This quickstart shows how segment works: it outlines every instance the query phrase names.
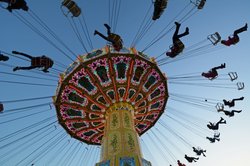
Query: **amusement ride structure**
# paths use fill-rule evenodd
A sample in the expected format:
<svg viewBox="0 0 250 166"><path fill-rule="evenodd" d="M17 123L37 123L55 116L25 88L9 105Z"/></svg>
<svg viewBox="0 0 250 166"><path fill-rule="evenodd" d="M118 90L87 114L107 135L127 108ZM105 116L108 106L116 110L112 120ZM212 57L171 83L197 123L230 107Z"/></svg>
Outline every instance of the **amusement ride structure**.
<svg viewBox="0 0 250 166"><path fill-rule="evenodd" d="M168 13L162 17L168 5L168 0L158 0L142 3L138 1L131 0L122 5L120 0L109 0L100 2L84 1L62 0L61 3L49 1L28 3L24 0L0 0L1 9L4 14L0 16L7 19L6 13L14 16L59 52L54 52L44 45L41 50L50 51L39 56L34 56L41 46L28 45L29 51L22 52L20 43L27 36L35 40L37 36L23 34L13 29L8 37L4 30L10 31L9 26L2 31L5 38L0 51L0 82L2 86L0 104L0 165L7 166L11 165L22 166L56 165L113 166L160 166L164 165L185 166L202 158L208 156L206 144L216 143L222 140L219 125L226 126L233 116L244 111L240 108L230 108L240 104L245 96L229 96L220 89L231 89L243 90L245 86L244 82L238 81L238 73L232 70L225 74L225 70L229 67L228 61L218 62L219 57L213 58L208 56L198 62L198 66L206 67L200 71L193 72L195 65L193 60L187 65L171 67L165 65L196 56L208 53L237 44L240 40L238 34L247 31L248 23L235 30L233 34L226 39L220 32L205 32L204 38L194 44L192 35L202 36L200 29L201 22L197 22L199 31L184 22L204 8L207 0L189 0L185 6L183 2L172 1L168 10L172 13L182 5L182 9L171 19L172 15ZM41 14L50 15L49 11L64 17L54 27L58 33L62 32L62 36L57 35L39 16ZM122 28L116 33L117 24L121 8L125 11L122 16ZM138 8L142 7L145 16L140 25L135 22L133 17L142 19ZM102 41L99 46L92 46L91 37L95 37ZM45 3L49 9L38 14L32 9L42 8ZM99 32L99 25L105 25L107 32L106 36ZM16 60L31 61L30 66L16 66L22 63ZM205 91L200 87L219 88L221 91ZM80 45L75 42L69 30L72 30ZM143 39L147 40L147 44L143 43L143 48L137 45ZM85 16L97 22L86 23ZM12 27L16 27L20 24L6 21ZM157 43L157 47L151 52L146 51ZM189 34L189 42L186 37L182 42L180 38ZM132 36L131 46L126 46ZM144 10L148 2L149 7L148 11ZM49 19L53 24L56 17ZM216 96L216 99L210 97L210 93ZM185 86L195 86L194 90ZM158 27L151 32L153 25ZM65 24L65 17L70 24ZM105 17L108 10L108 21ZM175 28L174 33L167 36ZM179 33L179 28L185 33ZM138 30L135 35L132 30ZM130 4L131 11L127 12ZM199 137L205 142L200 142ZM104 8L107 3L108 9ZM240 48L237 53L241 52Z"/></svg>
<svg viewBox="0 0 250 166"><path fill-rule="evenodd" d="M143 134L155 124L164 111L168 97L167 83L166 76L160 70L152 57L151 59L146 55L139 52L134 48L124 48L119 52L115 51L112 46L108 46L79 57L61 76L54 101L59 122L71 136L79 140L88 144L101 145L101 162L96 166L124 165L149 166L151 163L143 158L138 137Z"/></svg>

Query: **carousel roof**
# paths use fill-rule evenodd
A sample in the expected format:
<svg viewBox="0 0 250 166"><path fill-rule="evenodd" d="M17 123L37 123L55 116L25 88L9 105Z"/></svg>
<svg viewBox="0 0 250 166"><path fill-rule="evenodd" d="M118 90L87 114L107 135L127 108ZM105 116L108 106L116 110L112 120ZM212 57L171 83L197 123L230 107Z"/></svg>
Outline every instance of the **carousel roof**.
<svg viewBox="0 0 250 166"><path fill-rule="evenodd" d="M151 59L146 55L137 51L133 48L128 49L124 48L119 52L116 52L110 45L94 51L86 55L79 56L77 60L69 66L67 70L61 75L58 85L56 95L54 98L54 103L56 107L59 122L71 136L89 144L93 144L100 145L103 135L106 110L115 103L121 102L125 102L131 105L134 109L134 120L135 128L139 135L141 135L154 125L164 111L168 97L167 82L166 77L157 66L153 59Z"/></svg>

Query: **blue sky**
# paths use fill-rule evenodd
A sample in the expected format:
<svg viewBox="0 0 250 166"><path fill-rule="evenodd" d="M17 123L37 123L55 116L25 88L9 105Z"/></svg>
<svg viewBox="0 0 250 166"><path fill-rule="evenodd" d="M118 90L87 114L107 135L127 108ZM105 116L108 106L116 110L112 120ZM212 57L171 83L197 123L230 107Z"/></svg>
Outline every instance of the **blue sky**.
<svg viewBox="0 0 250 166"><path fill-rule="evenodd" d="M249 1L245 0L232 1L224 0L217 1L207 0L204 9L196 12L183 22L180 31L184 31L187 25L190 30L190 35L183 38L186 48L177 60L159 67L169 77L194 73L198 76L201 72L209 70L211 67L226 63L226 69L220 70L218 79L212 81L201 79L190 81L191 85L171 83L171 78L168 85L170 96L166 110L160 119L161 123L157 123L147 134L143 135L141 144L144 156L148 160L154 165L176 165L175 160L179 159L188 165L201 166L236 166L250 165L249 154L250 142L249 144L250 129L249 121L250 115L249 111L250 83L249 74L250 50L249 46L250 40L249 31L240 34L240 42L236 45L229 47L218 45L209 49L205 48L199 52L195 50L190 54L186 51L194 45L203 41L205 45L210 43L206 39L208 35L219 32L222 38L226 38L236 29L250 22ZM0 64L0 81L5 80L19 82L30 82L36 84L45 84L50 86L35 86L0 82L0 101L10 101L22 99L41 97L49 97L40 100L6 103L5 107L7 111L0 115L0 164L8 166L17 165L57 165L92 165L99 160L99 148L82 144L66 135L61 126L53 122L57 119L54 117L40 126L52 124L47 128L28 137L22 138L29 133L38 130L39 126L29 129L25 132L2 141L3 137L17 131L55 115L55 108L50 109L48 103L44 106L13 113L9 113L13 109L52 102L51 98L55 93L59 73L56 69L45 75L23 71L15 73L28 76L45 78L43 80L10 75L2 72L12 73L12 68L4 65L26 65L30 63L11 56L9 61ZM1 32L0 50L9 53L13 50L24 52L36 56L45 54L60 63L68 66L72 61L32 30L20 20L20 16L26 18L45 35L59 46L59 49L68 50L52 38L50 34L42 29L40 25L35 23L32 18L35 14L41 18L52 31L78 56L87 53L72 30L67 18L63 15L60 7L61 1L52 1L48 0L38 1L26 0L30 8L29 14L22 11L10 13L4 9L0 8ZM135 47L139 51L144 50L157 34L165 28L168 33L152 46L146 49L144 53L152 57L156 57L165 52L171 44L173 21L179 21L193 7L188 0L169 0L167 8L160 19L154 22L152 26ZM123 37L125 47L130 47L133 40L151 4L151 0L122 0L115 31ZM109 23L109 0L98 1L98 0L85 1L75 0L81 8L87 24L90 36L94 49L105 47L106 43L101 38L93 36L94 29L105 32L104 23ZM241 113L229 118L217 112L214 106L223 99L230 99L235 98L245 96L244 101L237 102L235 109L242 109ZM227 124L220 127L221 141L211 144L204 138L211 133L206 127L207 121L216 122L222 116L227 120ZM184 158L184 154L195 156L189 145L199 146L207 150L206 157L201 157L197 163L188 164ZM209 106L205 108L182 102L177 102L171 94L189 95L188 102L190 102L190 96L197 96L197 101L201 102L204 107L207 103L203 100L208 99ZM227 72L238 72L239 79L232 83L227 76ZM245 82L245 89L238 91L235 85L237 81ZM200 83L206 83L210 86L217 84L221 87L202 87ZM163 123L176 132L177 136L161 125ZM66 68L55 65L54 67L61 72ZM185 6L187 7L180 16L174 19ZM85 42L87 51L91 52L92 48ZM155 132L161 141L156 140ZM68 53L69 56L75 59L74 55ZM228 85L234 88L222 88ZM153 12L151 7L149 17ZM16 118L28 116L17 120ZM178 81L185 84L184 80ZM54 144L54 148L48 149ZM83 158L89 158L88 162ZM201 128L200 132L194 133ZM17 141L18 137L23 139ZM45 80L49 78L54 80ZM159 58L164 58L164 55Z"/></svg>

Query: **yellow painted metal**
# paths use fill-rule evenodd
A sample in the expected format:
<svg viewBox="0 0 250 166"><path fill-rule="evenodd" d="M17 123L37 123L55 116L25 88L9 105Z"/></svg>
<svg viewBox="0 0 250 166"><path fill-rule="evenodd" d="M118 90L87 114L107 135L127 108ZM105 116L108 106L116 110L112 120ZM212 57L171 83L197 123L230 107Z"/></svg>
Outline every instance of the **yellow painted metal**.
<svg viewBox="0 0 250 166"><path fill-rule="evenodd" d="M106 112L105 119L106 117L104 135L102 141L101 163L103 161L110 160L110 165L119 165L120 158L127 157L131 157L135 159L136 166L142 166L142 160L141 162L142 155L139 142L139 137L135 129L134 124L134 107L126 102L120 102L112 105Z"/></svg>

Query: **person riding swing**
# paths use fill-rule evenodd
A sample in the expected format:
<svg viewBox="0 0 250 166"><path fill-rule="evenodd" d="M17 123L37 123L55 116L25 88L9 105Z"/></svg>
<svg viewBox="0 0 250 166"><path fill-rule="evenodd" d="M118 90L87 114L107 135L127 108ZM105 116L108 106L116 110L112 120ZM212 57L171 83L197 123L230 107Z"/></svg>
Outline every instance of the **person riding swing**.
<svg viewBox="0 0 250 166"><path fill-rule="evenodd" d="M221 116L221 118L218 122L214 124L214 123L209 122L209 124L207 124L207 127L212 130L218 130L219 128L219 124L226 124L226 120L224 120Z"/></svg>
<svg viewBox="0 0 250 166"><path fill-rule="evenodd" d="M119 52L123 47L123 41L121 37L117 34L113 33L111 33L111 28L108 24L104 24L104 25L107 29L107 32L108 36L103 35L103 34L96 30L94 31L94 35L98 35L107 41L111 42L115 50Z"/></svg>
<svg viewBox="0 0 250 166"><path fill-rule="evenodd" d="M170 49L170 51L166 52L166 55L172 58L176 57L176 56L182 52L185 47L181 40L180 39L180 38L189 34L189 29L187 26L185 32L181 34L177 34L179 33L179 29L181 25L180 23L176 22L175 21L176 28L175 32L172 38L173 44Z"/></svg>
<svg viewBox="0 0 250 166"><path fill-rule="evenodd" d="M12 51L13 54L21 55L30 59L31 61L31 66L25 67L20 67L18 66L13 69L13 71L22 70L29 70L37 68L43 68L42 71L46 73L50 71L47 70L52 67L54 63L53 60L52 60L48 57L44 55L38 57L34 57L30 55L23 53L15 51Z"/></svg>
<svg viewBox="0 0 250 166"><path fill-rule="evenodd" d="M217 69L222 69L226 67L226 64L224 63L220 65L221 66L214 67L207 72L202 72L201 76L202 74L202 76L211 80L215 79L218 75Z"/></svg>
<svg viewBox="0 0 250 166"><path fill-rule="evenodd" d="M0 0L0 2L4 2L8 3L8 5L6 9L10 12L12 12L13 8L15 11L15 9L17 10L21 9L25 11L28 11L29 7L28 8L27 4L25 0Z"/></svg>
<svg viewBox="0 0 250 166"><path fill-rule="evenodd" d="M247 31L248 26L246 22L245 26L242 27L234 31L232 38L230 35L228 38L228 40L222 40L221 43L226 46L229 46L234 45L238 43L240 39L238 35L238 34L243 32L246 31Z"/></svg>

